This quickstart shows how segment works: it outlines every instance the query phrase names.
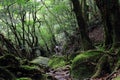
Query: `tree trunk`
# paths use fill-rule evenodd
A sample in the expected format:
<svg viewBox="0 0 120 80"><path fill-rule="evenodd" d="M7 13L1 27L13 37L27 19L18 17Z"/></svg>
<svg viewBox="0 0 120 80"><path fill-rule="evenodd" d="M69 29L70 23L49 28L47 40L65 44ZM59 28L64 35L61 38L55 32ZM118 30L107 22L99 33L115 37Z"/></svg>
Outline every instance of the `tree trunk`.
<svg viewBox="0 0 120 80"><path fill-rule="evenodd" d="M79 27L80 34L81 38L81 42L83 50L84 50L94 49L94 45L93 47L92 43L89 38L86 32L86 29L85 29L87 26L87 24L86 24L82 15L82 11L81 6L79 2L79 0L71 0L73 4L74 12L76 16L78 25Z"/></svg>
<svg viewBox="0 0 120 80"><path fill-rule="evenodd" d="M120 46L119 44L120 44L119 40L120 41L119 33L120 35L120 27L119 29L120 25L119 20L120 19L119 14L120 13L119 10L119 1L117 0L95 0L95 1L97 5L100 10L103 20L105 25L104 24L105 36L105 47L108 48L112 47L112 44L115 48L116 47Z"/></svg>
<svg viewBox="0 0 120 80"><path fill-rule="evenodd" d="M113 42L114 40L113 45L113 47L116 48L120 47L120 21L119 23L120 19L120 13L119 0L114 0L110 2L112 3L110 4L113 4L111 11L111 15L112 17L110 18L114 19L111 21L113 21L112 25L113 23L113 29L114 31L113 30L114 34L113 36L114 36Z"/></svg>

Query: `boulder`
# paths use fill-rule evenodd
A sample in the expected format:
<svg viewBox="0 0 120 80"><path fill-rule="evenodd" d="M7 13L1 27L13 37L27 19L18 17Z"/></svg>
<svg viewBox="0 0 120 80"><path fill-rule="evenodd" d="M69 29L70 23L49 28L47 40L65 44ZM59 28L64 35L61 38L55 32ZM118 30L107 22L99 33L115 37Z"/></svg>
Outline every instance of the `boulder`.
<svg viewBox="0 0 120 80"><path fill-rule="evenodd" d="M95 70L95 65L96 67L97 62L102 55L103 55L102 51L98 51L90 50L91 51L86 51L81 53L74 58L72 62L71 69L71 73L73 77L73 78L77 78L81 80L83 80L84 79L92 76Z"/></svg>

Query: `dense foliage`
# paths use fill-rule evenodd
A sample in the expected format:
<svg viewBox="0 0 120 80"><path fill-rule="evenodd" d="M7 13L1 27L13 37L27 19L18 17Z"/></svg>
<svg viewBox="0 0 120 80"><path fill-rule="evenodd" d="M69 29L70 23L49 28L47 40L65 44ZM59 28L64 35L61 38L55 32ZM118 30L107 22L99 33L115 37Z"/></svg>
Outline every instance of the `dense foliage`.
<svg viewBox="0 0 120 80"><path fill-rule="evenodd" d="M98 78L106 74L110 74L115 71L119 70L120 66L120 35L120 15L119 17L120 11L120 0L0 0L0 70L4 73L0 73L0 77L5 78L4 74L8 74L9 79L12 80L19 78L18 80L29 80L33 79L37 76L38 78L34 80L36 80L42 77L41 79L45 78L45 80L49 77L49 78L53 79L53 77L46 74L49 70L58 68L63 67L70 64L71 74L72 77L81 79L89 77L94 78ZM25 71L29 72L28 76ZM108 75L107 79L111 78ZM77 67L77 72L76 70Z"/></svg>

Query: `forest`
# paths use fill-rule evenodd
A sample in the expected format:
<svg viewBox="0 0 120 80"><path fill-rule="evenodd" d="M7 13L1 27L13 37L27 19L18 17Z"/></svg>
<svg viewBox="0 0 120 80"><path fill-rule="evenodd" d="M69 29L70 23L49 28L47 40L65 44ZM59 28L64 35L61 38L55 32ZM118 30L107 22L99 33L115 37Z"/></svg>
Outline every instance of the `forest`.
<svg viewBox="0 0 120 80"><path fill-rule="evenodd" d="M0 0L0 80L120 80L120 0Z"/></svg>

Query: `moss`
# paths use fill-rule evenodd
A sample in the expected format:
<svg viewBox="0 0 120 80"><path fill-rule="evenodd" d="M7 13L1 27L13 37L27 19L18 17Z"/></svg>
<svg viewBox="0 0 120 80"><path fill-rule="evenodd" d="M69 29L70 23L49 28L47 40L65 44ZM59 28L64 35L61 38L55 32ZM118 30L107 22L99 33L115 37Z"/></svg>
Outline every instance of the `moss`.
<svg viewBox="0 0 120 80"><path fill-rule="evenodd" d="M33 80L31 78L23 77L21 78L15 79L18 80Z"/></svg>
<svg viewBox="0 0 120 80"><path fill-rule="evenodd" d="M93 74L92 78L97 78L103 76L104 74L111 73L110 64L109 66L108 58L109 56L105 54L105 55L100 58L96 67L96 71L94 75Z"/></svg>
<svg viewBox="0 0 120 80"><path fill-rule="evenodd" d="M112 80L120 80L120 76L117 76L117 77Z"/></svg>
<svg viewBox="0 0 120 80"><path fill-rule="evenodd" d="M48 66L52 68L57 68L65 66L66 62L65 63L65 58L61 56L57 57L55 56L51 58L48 63Z"/></svg>
<svg viewBox="0 0 120 80"><path fill-rule="evenodd" d="M38 57L30 62L33 63L45 66L47 67L48 65L49 58L43 57L39 56L41 57Z"/></svg>
<svg viewBox="0 0 120 80"><path fill-rule="evenodd" d="M19 70L18 71L23 73L26 74L24 73L28 74L26 73L30 74L32 74L36 73L34 74L38 73L41 74L41 72L37 66L33 66L23 65L18 68L15 68Z"/></svg>
<svg viewBox="0 0 120 80"><path fill-rule="evenodd" d="M73 60L76 56L80 54L80 51L77 51L77 52L70 54L68 58L69 60Z"/></svg>
<svg viewBox="0 0 120 80"><path fill-rule="evenodd" d="M44 80L43 77L44 77L43 74L45 72L43 68L41 69L42 68L38 66L40 65L32 64L30 61L26 60L21 60L21 59L16 57L13 55L4 55L6 56L1 56L0 59L0 65L2 68L3 66L5 70L1 69L0 68L0 72L3 72L3 74L0 74L0 78L1 80L1 75L4 76L2 77L6 79L4 80L14 80L16 79L11 79L10 76L13 78L14 75L16 78L21 78L16 80L28 80L20 77L28 77L32 79L33 80Z"/></svg>
<svg viewBox="0 0 120 80"><path fill-rule="evenodd" d="M20 67L26 69L24 70L29 70L38 69L38 67L37 66L33 66L23 65Z"/></svg>
<svg viewBox="0 0 120 80"><path fill-rule="evenodd" d="M28 77L34 80L42 80L43 76L41 71L37 68L33 66L23 65L24 66L19 66L21 67L14 69L16 68L11 69L14 74L18 77L20 78L21 77ZM17 73L14 72L15 70L16 72ZM20 74L17 74L18 73Z"/></svg>
<svg viewBox="0 0 120 80"><path fill-rule="evenodd" d="M37 66L31 66L25 65L21 65L21 66L14 68L16 67L7 67L8 70L12 73L18 78L24 77L28 77L35 80L41 79L43 77L42 72Z"/></svg>
<svg viewBox="0 0 120 80"><path fill-rule="evenodd" d="M99 58L103 55L103 52L101 51L96 51L98 50L94 51L96 50L92 50L90 51L82 52L82 53L76 56L73 60L71 67L71 73L73 77L81 79L81 80L85 78L90 77L93 75L95 69L95 65L91 64L94 63L96 63Z"/></svg>

